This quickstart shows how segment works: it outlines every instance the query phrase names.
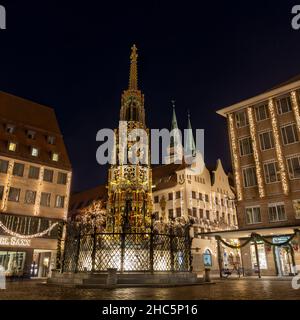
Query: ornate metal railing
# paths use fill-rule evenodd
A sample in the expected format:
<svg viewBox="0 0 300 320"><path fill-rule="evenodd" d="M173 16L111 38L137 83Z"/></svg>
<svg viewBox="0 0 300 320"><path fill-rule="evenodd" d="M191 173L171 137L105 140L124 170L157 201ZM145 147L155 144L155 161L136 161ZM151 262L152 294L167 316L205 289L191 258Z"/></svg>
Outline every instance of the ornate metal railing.
<svg viewBox="0 0 300 320"><path fill-rule="evenodd" d="M81 225L71 224L67 226L67 233L66 238L62 246L64 248L61 261L59 265L62 272L103 272L110 268L115 268L120 272L156 272L160 271L181 272L192 271L191 239L189 235L189 228L182 229L181 233L170 228L169 232L163 234L153 230L143 233L110 233L98 232L97 228L90 225Z"/></svg>

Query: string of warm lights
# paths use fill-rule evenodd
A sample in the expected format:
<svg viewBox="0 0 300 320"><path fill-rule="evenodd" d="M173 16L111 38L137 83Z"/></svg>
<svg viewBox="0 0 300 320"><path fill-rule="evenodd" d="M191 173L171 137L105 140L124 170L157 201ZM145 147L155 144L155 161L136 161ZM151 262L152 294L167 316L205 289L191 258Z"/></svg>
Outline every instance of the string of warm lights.
<svg viewBox="0 0 300 320"><path fill-rule="evenodd" d="M36 200L34 208L34 216L39 215L40 209L40 205L42 189L43 183L44 171L44 167L41 167L40 170L39 181L38 179L37 195Z"/></svg>
<svg viewBox="0 0 300 320"><path fill-rule="evenodd" d="M8 229L0 220L0 227L8 234L14 237L15 237L23 239L29 239L38 238L42 237L53 230L53 228L57 226L58 224L58 222L57 222L53 224L47 229L39 233L38 233L31 235L26 235L20 234Z"/></svg>
<svg viewBox="0 0 300 320"><path fill-rule="evenodd" d="M272 126L273 134L275 142L275 147L279 166L283 192L286 196L289 193L289 189L286 171L281 147L277 121L275 111L274 103L272 98L270 98L268 103L269 111L270 113Z"/></svg>
<svg viewBox="0 0 300 320"><path fill-rule="evenodd" d="M70 193L70 188L72 176L72 174L70 171L67 175L66 193L64 208L64 219L67 219L68 212L68 208Z"/></svg>
<svg viewBox="0 0 300 320"><path fill-rule="evenodd" d="M11 179L13 171L14 162L13 161L9 161L7 173L7 177L6 182L4 188L3 197L2 202L1 211L5 212L7 209L7 204L9 192L11 184Z"/></svg>
<svg viewBox="0 0 300 320"><path fill-rule="evenodd" d="M237 198L240 202L242 199L242 191L241 184L240 171L238 154L237 147L236 137L234 127L233 115L231 114L228 115L230 134L231 144L233 156L234 173L235 177L237 194Z"/></svg>
<svg viewBox="0 0 300 320"><path fill-rule="evenodd" d="M297 99L297 93L294 91L292 91L291 94L292 106L295 118L297 125L299 135L300 133L300 118L299 107Z"/></svg>
<svg viewBox="0 0 300 320"><path fill-rule="evenodd" d="M258 149L256 135L256 130L254 120L253 111L252 107L248 107L247 110L248 118L249 122L250 132L252 142L252 146L255 163L256 173L259 192L260 199L261 198L265 196L265 192L262 175L262 171L260 159Z"/></svg>

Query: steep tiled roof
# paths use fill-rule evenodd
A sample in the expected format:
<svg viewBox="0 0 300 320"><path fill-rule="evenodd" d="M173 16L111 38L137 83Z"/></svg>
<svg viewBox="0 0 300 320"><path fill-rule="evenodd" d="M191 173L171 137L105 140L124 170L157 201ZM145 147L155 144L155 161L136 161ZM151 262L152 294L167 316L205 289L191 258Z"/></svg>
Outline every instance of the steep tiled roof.
<svg viewBox="0 0 300 320"><path fill-rule="evenodd" d="M107 189L105 185L100 185L100 186L80 192L72 194L70 198L70 205L69 207L71 212L80 209L89 205L95 200L101 200L106 201L107 199Z"/></svg>
<svg viewBox="0 0 300 320"><path fill-rule="evenodd" d="M6 156L27 161L30 161L55 167L67 169L71 168L70 162L60 129L53 109L0 91L0 154ZM10 152L7 147L9 141L16 142L17 146L16 152ZM35 147L39 149L39 157L31 157L31 147ZM59 153L59 162L51 161L51 152ZM34 139L29 139L27 136L28 129L33 131L37 134ZM6 130L7 125L13 125L15 128L13 133L7 133ZM53 136L56 144L52 145L47 142L47 136Z"/></svg>

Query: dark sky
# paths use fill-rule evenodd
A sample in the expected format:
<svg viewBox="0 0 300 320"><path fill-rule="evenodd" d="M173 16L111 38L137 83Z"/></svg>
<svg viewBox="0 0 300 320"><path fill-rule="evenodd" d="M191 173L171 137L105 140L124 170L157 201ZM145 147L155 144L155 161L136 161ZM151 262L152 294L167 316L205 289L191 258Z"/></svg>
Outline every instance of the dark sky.
<svg viewBox="0 0 300 320"><path fill-rule="evenodd" d="M96 132L104 127L113 128L118 124L121 91L127 87L128 79L130 46L135 42L139 50L139 85L145 94L145 100L147 123L150 128L169 128L171 120L171 99L175 98L179 124L183 129L186 125L188 108L191 112L193 128L205 128L205 159L207 164L214 165L217 158L221 158L226 169L231 169L225 119L214 113L217 109L251 96L300 73L300 32L291 28L291 7L300 2L283 0L277 1L182 1L177 3L173 1L81 1L74 4L70 1L11 1L0 1L7 9L7 30L0 32L0 90L8 92L53 107L56 112L70 156L74 171L73 190L82 190L106 182L106 168L97 165L95 156L98 145L95 140Z"/></svg>

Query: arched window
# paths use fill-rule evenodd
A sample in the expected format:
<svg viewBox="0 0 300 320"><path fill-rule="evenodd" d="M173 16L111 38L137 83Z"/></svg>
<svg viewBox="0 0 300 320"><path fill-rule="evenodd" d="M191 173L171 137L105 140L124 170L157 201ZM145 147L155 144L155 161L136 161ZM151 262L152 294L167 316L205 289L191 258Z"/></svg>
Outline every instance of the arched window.
<svg viewBox="0 0 300 320"><path fill-rule="evenodd" d="M204 267L212 267L212 254L210 250L208 249L206 249L203 255L203 259Z"/></svg>

